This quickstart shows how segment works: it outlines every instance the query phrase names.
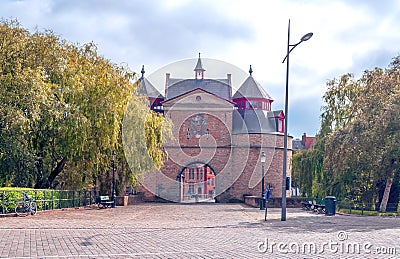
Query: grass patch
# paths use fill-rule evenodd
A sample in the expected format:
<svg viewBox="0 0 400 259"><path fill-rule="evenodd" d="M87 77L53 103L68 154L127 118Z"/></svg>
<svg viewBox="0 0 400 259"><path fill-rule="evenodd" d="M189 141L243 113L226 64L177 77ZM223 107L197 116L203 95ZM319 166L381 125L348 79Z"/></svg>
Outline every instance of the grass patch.
<svg viewBox="0 0 400 259"><path fill-rule="evenodd" d="M351 211L348 209L341 209L338 211L343 213L350 214L360 215L375 216L400 216L400 213L398 212L388 212L370 211L364 210L364 211L357 209L352 209Z"/></svg>

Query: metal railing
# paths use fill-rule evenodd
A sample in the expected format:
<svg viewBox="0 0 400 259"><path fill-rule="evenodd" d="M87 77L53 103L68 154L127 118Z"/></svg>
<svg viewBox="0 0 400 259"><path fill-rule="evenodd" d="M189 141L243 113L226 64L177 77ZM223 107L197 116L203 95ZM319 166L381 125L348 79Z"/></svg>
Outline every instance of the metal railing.
<svg viewBox="0 0 400 259"><path fill-rule="evenodd" d="M52 210L57 209L80 207L87 206L95 204L95 198L98 194L98 191L92 190L24 190L0 190L0 215L4 215L14 213L15 206L19 201L23 200L24 192L37 202L38 211Z"/></svg>

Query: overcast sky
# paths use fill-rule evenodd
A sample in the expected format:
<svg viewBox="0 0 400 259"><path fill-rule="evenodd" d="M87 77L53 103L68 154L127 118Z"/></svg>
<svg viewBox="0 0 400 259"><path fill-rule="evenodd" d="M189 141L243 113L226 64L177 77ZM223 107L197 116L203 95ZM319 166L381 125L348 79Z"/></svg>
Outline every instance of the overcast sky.
<svg viewBox="0 0 400 259"><path fill-rule="evenodd" d="M309 135L314 135L318 132L320 123L320 111L326 81L350 72L358 76L366 69L377 67L386 67L394 56L400 55L400 0L289 0L283 1L247 0L152 0L148 1L126 0L0 0L0 18L17 18L25 29L50 29L71 43L85 43L93 41L98 45L99 52L115 64L128 64L132 71L140 72L141 66L145 65L147 77L163 66L180 60L194 58L201 52L204 58L215 59L230 63L247 72L251 63L254 71L253 76L274 99L273 110L284 109L284 97L286 64L281 64L286 52L288 19L291 19L291 44L295 43L306 33L313 32L314 36L310 40L299 45L290 55L289 104L289 134L299 138L305 132ZM188 71L193 71L194 65Z"/></svg>

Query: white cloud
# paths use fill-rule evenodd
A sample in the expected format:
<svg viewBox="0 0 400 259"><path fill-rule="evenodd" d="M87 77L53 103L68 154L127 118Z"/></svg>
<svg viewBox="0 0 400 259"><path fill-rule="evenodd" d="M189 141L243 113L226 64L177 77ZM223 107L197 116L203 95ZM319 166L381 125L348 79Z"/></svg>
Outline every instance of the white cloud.
<svg viewBox="0 0 400 259"><path fill-rule="evenodd" d="M313 38L297 47L290 56L290 102L297 110L290 110L289 123L290 132L296 136L300 136L304 132L316 133L321 103L321 97L325 88L326 81L347 72L354 72L357 76L364 70L377 66L386 67L391 58L399 54L400 30L400 2L395 0L379 1L344 1L296 0L275 1L255 0L251 1L239 0L200 1L188 0L158 0L150 1L128 0L115 1L107 0L87 0L83 1L61 0L3 0L0 12L2 18L18 18L24 27L33 30L36 26L40 29L46 28L51 29L69 41L83 43L93 41L99 45L99 52L116 63L127 63L133 70L140 71L142 63L146 65L147 75L165 65L181 59L196 58L198 52L202 52L202 57L222 60L241 68L247 73L250 63L253 67L254 76L275 99L274 108L282 109L283 105L286 65L281 63L286 52L288 19L291 18L291 43L296 43L305 33L314 32ZM307 114L301 121L292 119Z"/></svg>

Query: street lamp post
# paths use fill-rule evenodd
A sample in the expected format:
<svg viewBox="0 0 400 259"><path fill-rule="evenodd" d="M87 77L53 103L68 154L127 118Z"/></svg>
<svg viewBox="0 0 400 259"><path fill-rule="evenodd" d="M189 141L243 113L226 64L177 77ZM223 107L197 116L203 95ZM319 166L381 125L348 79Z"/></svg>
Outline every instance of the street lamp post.
<svg viewBox="0 0 400 259"><path fill-rule="evenodd" d="M113 202L112 207L115 208L116 206L116 198L115 181L115 158L116 154L115 151L113 151L112 156L112 198Z"/></svg>
<svg viewBox="0 0 400 259"><path fill-rule="evenodd" d="M261 188L261 193L260 206L260 210L264 210L265 209L265 205L264 188L265 190L264 182L265 174L264 169L264 165L266 160L266 156L264 151L262 151L261 154L261 158L260 158L262 166L262 171Z"/></svg>
<svg viewBox="0 0 400 259"><path fill-rule="evenodd" d="M311 32L304 35L298 43L294 44L290 44L290 20L289 18L288 27L288 37L287 50L287 54L283 60L282 63L286 62L286 80L285 99L285 103L284 136L284 148L283 163L282 186L282 202L281 221L286 221L286 180L287 160L287 156L288 122L288 95L289 73L289 55L293 49L301 43L310 39L314 35Z"/></svg>

